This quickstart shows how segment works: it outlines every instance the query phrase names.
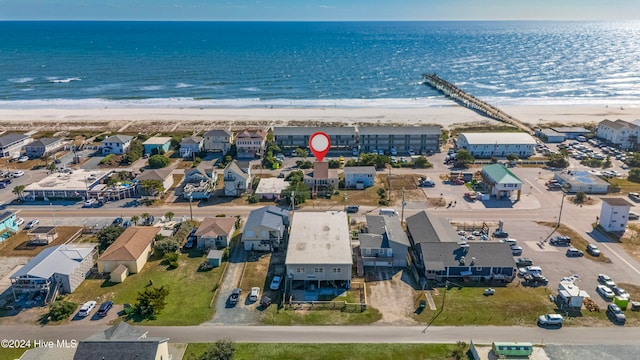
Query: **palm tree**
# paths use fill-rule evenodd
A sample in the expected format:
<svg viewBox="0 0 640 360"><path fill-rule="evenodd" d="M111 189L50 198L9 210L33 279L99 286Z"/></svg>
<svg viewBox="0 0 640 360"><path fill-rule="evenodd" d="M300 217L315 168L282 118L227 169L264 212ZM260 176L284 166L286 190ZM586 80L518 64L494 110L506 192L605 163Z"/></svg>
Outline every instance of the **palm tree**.
<svg viewBox="0 0 640 360"><path fill-rule="evenodd" d="M21 201L25 199L23 199L23 194L25 187L25 185L18 185L13 188L12 193L18 195L18 196Z"/></svg>
<svg viewBox="0 0 640 360"><path fill-rule="evenodd" d="M164 216L165 216L165 218L169 221L171 221L175 214L173 212L169 211L167 212L166 212Z"/></svg>
<svg viewBox="0 0 640 360"><path fill-rule="evenodd" d="M135 215L131 217L131 221L133 222L136 227L137 225L137 223L140 219L140 217L136 215Z"/></svg>

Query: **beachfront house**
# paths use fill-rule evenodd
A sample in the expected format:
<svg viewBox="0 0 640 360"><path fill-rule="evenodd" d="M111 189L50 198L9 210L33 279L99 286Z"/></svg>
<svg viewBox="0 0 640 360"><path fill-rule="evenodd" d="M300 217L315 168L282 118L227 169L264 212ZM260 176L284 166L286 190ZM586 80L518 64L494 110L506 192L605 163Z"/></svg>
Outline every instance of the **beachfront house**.
<svg viewBox="0 0 640 360"><path fill-rule="evenodd" d="M133 136L123 135L115 135L105 138L101 143L101 151L102 155L107 155L112 154L117 155L121 155L127 152L133 139Z"/></svg>
<svg viewBox="0 0 640 360"><path fill-rule="evenodd" d="M266 145L266 132L258 129L247 129L238 133L235 139L237 154L237 159L253 159L262 156Z"/></svg>
<svg viewBox="0 0 640 360"><path fill-rule="evenodd" d="M273 206L267 206L251 211L244 226L242 240L243 248L248 251L272 251L279 247L286 235L290 219L289 211Z"/></svg>
<svg viewBox="0 0 640 360"><path fill-rule="evenodd" d="M210 152L219 152L226 153L229 151L234 140L233 134L231 131L218 129L207 131L204 135L204 141L203 145L205 151Z"/></svg>
<svg viewBox="0 0 640 360"><path fill-rule="evenodd" d="M157 137L155 136L150 138L143 142L144 152L146 154L152 155L157 154L164 154L168 152L171 145L171 137Z"/></svg>
<svg viewBox="0 0 640 360"><path fill-rule="evenodd" d="M282 151L289 152L293 151L298 148L306 149L309 145L309 138L316 132L323 132L329 136L330 142L330 147L329 154L333 151L351 151L352 148L357 148L356 133L356 127L293 127L274 127L273 132L275 141Z"/></svg>
<svg viewBox="0 0 640 360"><path fill-rule="evenodd" d="M629 149L635 146L639 143L640 128L638 125L618 119L619 120L612 121L605 119L598 124L597 133L597 137L612 144L617 145L624 149Z"/></svg>
<svg viewBox="0 0 640 360"><path fill-rule="evenodd" d="M40 158L46 155L50 155L54 153L60 149L64 146L64 140L61 138L40 138L24 146L25 155L32 159Z"/></svg>
<svg viewBox="0 0 640 360"><path fill-rule="evenodd" d="M203 249L222 249L227 247L233 236L235 229L236 219L231 217L217 217L213 218L205 218L200 224L195 234L194 235L196 239L196 247Z"/></svg>
<svg viewBox="0 0 640 360"><path fill-rule="evenodd" d="M362 189L373 186L375 181L375 177L376 171L375 167L371 166L354 166L352 167L344 167L343 172L344 170L345 187L351 189Z"/></svg>
<svg viewBox="0 0 640 360"><path fill-rule="evenodd" d="M235 159L225 166L224 173L224 196L233 196L238 197L249 189L251 181L250 167L245 170L240 167L238 162Z"/></svg>
<svg viewBox="0 0 640 360"><path fill-rule="evenodd" d="M364 126L358 127L358 135L360 151L367 153L375 150L382 151L388 154L394 155L394 152L400 155L409 154L426 154L430 152L438 152L440 145L441 127L436 125L430 126Z"/></svg>
<svg viewBox="0 0 640 360"><path fill-rule="evenodd" d="M183 159L187 159L194 160L196 155L202 151L203 147L204 139L198 136L190 136L182 139L180 145L180 155Z"/></svg>
<svg viewBox="0 0 640 360"><path fill-rule="evenodd" d="M0 150L2 157L6 157L10 156L16 158L20 156L21 149L26 145L32 142L34 140L29 136L24 134L14 133L10 133L0 137Z"/></svg>
<svg viewBox="0 0 640 360"><path fill-rule="evenodd" d="M455 146L459 149L466 149L473 157L480 158L505 157L511 154L515 154L520 158L527 158L533 155L536 141L531 135L521 132L499 133L460 133Z"/></svg>

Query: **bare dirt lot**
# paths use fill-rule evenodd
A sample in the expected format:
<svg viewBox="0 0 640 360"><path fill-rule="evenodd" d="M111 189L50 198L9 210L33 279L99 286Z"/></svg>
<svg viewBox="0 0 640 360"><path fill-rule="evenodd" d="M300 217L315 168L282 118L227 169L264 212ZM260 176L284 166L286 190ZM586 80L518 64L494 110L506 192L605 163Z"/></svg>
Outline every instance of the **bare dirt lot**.
<svg viewBox="0 0 640 360"><path fill-rule="evenodd" d="M70 239L72 235L79 231L81 227L60 226L57 228L58 236L54 241L49 244L44 246L34 245L28 245L28 239L27 232L23 230L10 237L0 245L0 256L34 256L41 252L44 249L49 247L63 244Z"/></svg>
<svg viewBox="0 0 640 360"><path fill-rule="evenodd" d="M415 325L416 323L410 316L415 310L413 299L414 297L414 289L411 284L412 280L406 271L393 272L390 270L379 270L366 275L367 293L367 300L369 305L379 310L382 315L382 319L375 324L394 325Z"/></svg>

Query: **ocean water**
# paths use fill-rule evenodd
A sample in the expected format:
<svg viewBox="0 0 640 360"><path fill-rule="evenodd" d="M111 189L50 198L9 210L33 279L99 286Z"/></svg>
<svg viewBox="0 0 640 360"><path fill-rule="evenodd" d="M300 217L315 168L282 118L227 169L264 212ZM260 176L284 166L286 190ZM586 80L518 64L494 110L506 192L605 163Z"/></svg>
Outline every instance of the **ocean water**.
<svg viewBox="0 0 640 360"><path fill-rule="evenodd" d="M449 101L421 82L421 74L434 72L480 98L495 104L603 104L640 106L640 22L266 22L35 22L0 22L0 108L181 107L259 107L270 106L401 107L450 105Z"/></svg>

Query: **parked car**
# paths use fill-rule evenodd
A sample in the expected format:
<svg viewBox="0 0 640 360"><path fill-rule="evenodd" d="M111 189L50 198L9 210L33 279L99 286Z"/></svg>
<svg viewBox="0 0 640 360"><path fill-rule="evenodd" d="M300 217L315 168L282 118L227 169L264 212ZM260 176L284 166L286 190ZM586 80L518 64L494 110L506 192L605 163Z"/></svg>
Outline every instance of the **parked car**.
<svg viewBox="0 0 640 360"><path fill-rule="evenodd" d="M33 220L29 221L25 227L25 229L31 229L37 225L38 223L39 225L39 220L37 219L31 219Z"/></svg>
<svg viewBox="0 0 640 360"><path fill-rule="evenodd" d="M557 237L550 240L550 244L552 245L561 246L569 246L571 242L571 238L568 236L557 236Z"/></svg>
<svg viewBox="0 0 640 360"><path fill-rule="evenodd" d="M608 287L604 285L598 285L596 291L603 297L607 299L612 299L616 296L615 295L612 290Z"/></svg>
<svg viewBox="0 0 640 360"><path fill-rule="evenodd" d="M599 280L597 281L609 287L615 287L616 285L612 278L605 274L599 274L597 279Z"/></svg>
<svg viewBox="0 0 640 360"><path fill-rule="evenodd" d="M118 217L114 219L112 223L113 226L119 226L123 223L123 219L122 217Z"/></svg>
<svg viewBox="0 0 640 360"><path fill-rule="evenodd" d="M629 299L630 298L630 294L624 289L616 286L612 287L611 288L611 289L614 293L617 296L622 298Z"/></svg>
<svg viewBox="0 0 640 360"><path fill-rule="evenodd" d="M582 252L581 250L574 248L569 248L568 250L567 248L566 255L568 257L580 257L584 256L583 250Z"/></svg>
<svg viewBox="0 0 640 360"><path fill-rule="evenodd" d="M122 227L126 228L131 226L132 225L132 221L128 219L129 220L125 220L122 224Z"/></svg>
<svg viewBox="0 0 640 360"><path fill-rule="evenodd" d="M109 311L112 307L113 306L113 302L109 301L105 301L107 302L102 303L97 312L97 315L101 317L103 317L107 315Z"/></svg>
<svg viewBox="0 0 640 360"><path fill-rule="evenodd" d="M83 207L92 207L96 205L97 203L98 202L94 199L88 199L83 203Z"/></svg>
<svg viewBox="0 0 640 360"><path fill-rule="evenodd" d="M600 256L601 252L599 248L596 245L590 244L586 247L586 252L595 257Z"/></svg>
<svg viewBox="0 0 640 360"><path fill-rule="evenodd" d="M278 290L280 287L282 278L279 276L274 276L270 285L270 289L273 290Z"/></svg>
<svg viewBox="0 0 640 360"><path fill-rule="evenodd" d="M514 256L518 256L522 255L523 249L521 246L513 246L511 247L512 255Z"/></svg>
<svg viewBox="0 0 640 360"><path fill-rule="evenodd" d="M23 163L29 160L29 157L27 156L23 156L19 157L18 161L19 163Z"/></svg>
<svg viewBox="0 0 640 360"><path fill-rule="evenodd" d="M25 173L24 171L20 170L19 171L15 171L12 173L13 177L20 177L24 175Z"/></svg>
<svg viewBox="0 0 640 360"><path fill-rule="evenodd" d="M539 316L538 321L538 325L541 326L562 326L564 320L561 314L546 314L544 315Z"/></svg>
<svg viewBox="0 0 640 360"><path fill-rule="evenodd" d="M269 297L265 295L264 295L261 300L260 303L260 307L261 305L264 309L272 304L272 299Z"/></svg>
<svg viewBox="0 0 640 360"><path fill-rule="evenodd" d="M260 295L260 288L258 287L252 287L249 297L249 301L255 302L256 301L257 301Z"/></svg>
<svg viewBox="0 0 640 360"><path fill-rule="evenodd" d="M349 205L345 206L345 212L348 213L357 213L359 210L359 206L357 205Z"/></svg>
<svg viewBox="0 0 640 360"><path fill-rule="evenodd" d="M493 232L493 236L497 238L507 238L509 235L509 233L504 231L498 230L497 230Z"/></svg>
<svg viewBox="0 0 640 360"><path fill-rule="evenodd" d="M541 267L537 266L531 266L533 265L529 266L528 266L521 268L518 269L518 276L520 277L524 277L524 275L528 274L532 274L534 273L542 275L542 271Z"/></svg>
<svg viewBox="0 0 640 360"><path fill-rule="evenodd" d="M18 226L22 226L20 225L24 224L25 220L22 218L17 218L15 221L15 225Z"/></svg>
<svg viewBox="0 0 640 360"><path fill-rule="evenodd" d="M629 220L639 220L640 218L640 214L635 213L633 212L629 212L628 217Z"/></svg>
<svg viewBox="0 0 640 360"><path fill-rule="evenodd" d="M154 221L155 221L155 217L153 215L149 215L144 221L144 226L149 226L153 225Z"/></svg>
<svg viewBox="0 0 640 360"><path fill-rule="evenodd" d="M95 307L96 305L96 301L86 301L82 306L79 312L78 313L79 316L84 317L88 316Z"/></svg>
<svg viewBox="0 0 640 360"><path fill-rule="evenodd" d="M619 306L615 304L608 304L606 312L608 316L610 316L613 322L618 324L622 324L622 325L626 323L626 317Z"/></svg>
<svg viewBox="0 0 640 360"><path fill-rule="evenodd" d="M528 258L519 258L517 259L516 260L516 265L519 269L521 267L531 266L533 263L532 259Z"/></svg>
<svg viewBox="0 0 640 360"><path fill-rule="evenodd" d="M239 302L239 298L242 291L240 288L234 288L229 298L229 303L232 305L234 305L238 303Z"/></svg>

